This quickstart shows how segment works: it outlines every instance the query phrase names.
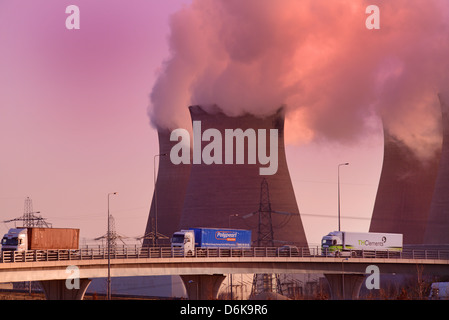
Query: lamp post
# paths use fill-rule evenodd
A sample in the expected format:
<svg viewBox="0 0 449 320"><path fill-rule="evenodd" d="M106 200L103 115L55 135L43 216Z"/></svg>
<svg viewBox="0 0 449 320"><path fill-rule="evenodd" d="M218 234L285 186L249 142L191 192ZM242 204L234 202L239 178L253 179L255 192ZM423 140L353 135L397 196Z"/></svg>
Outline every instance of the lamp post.
<svg viewBox="0 0 449 320"><path fill-rule="evenodd" d="M338 231L342 231L340 229L340 167L342 166L346 166L350 164L348 163L342 163L338 165Z"/></svg>
<svg viewBox="0 0 449 320"><path fill-rule="evenodd" d="M231 272L230 277L230 297L231 295L230 299L233 300L233 276ZM230 214L228 218L228 223L230 229L231 227L231 217L237 217L240 215L236 214Z"/></svg>
<svg viewBox="0 0 449 320"><path fill-rule="evenodd" d="M108 193L108 205L107 224L107 247L108 255L107 253L108 259L108 270L107 289L107 300L111 300L111 286L110 267L110 204L109 206L110 200L110 196L115 194L116 196L117 192L112 192L114 193Z"/></svg>
<svg viewBox="0 0 449 320"><path fill-rule="evenodd" d="M157 202L157 197L156 178L156 157L166 156L168 154L166 153L161 153L163 154L158 154L154 156L153 171L154 169L154 207L155 211L154 224L155 224L153 242L153 247L154 247L156 243L157 246L158 230L158 225Z"/></svg>
<svg viewBox="0 0 449 320"><path fill-rule="evenodd" d="M237 217L240 215L236 214L231 214L230 216L229 214L228 221L228 225L230 229L231 227L231 217Z"/></svg>

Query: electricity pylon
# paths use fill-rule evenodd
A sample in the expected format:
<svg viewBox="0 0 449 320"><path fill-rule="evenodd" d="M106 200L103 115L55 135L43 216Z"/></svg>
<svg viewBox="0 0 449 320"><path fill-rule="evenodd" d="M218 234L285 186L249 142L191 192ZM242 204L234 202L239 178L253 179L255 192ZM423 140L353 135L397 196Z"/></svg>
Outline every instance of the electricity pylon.
<svg viewBox="0 0 449 320"><path fill-rule="evenodd" d="M33 206L32 199L28 197L27 197L24 202L24 212L22 216L23 217L20 217L9 220L3 221L6 223L8 222L23 221L22 227L34 227L47 228L51 228L52 226L51 224L46 222L46 219L39 215L40 216L34 215L40 213L39 211L35 212L34 210L33 212Z"/></svg>

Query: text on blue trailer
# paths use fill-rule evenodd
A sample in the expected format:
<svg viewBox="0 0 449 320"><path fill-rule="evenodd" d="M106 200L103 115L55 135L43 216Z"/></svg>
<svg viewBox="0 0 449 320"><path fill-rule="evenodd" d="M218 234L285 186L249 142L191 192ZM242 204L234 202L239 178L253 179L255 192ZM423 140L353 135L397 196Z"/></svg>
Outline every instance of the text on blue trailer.
<svg viewBox="0 0 449 320"><path fill-rule="evenodd" d="M189 228L191 229L178 231L173 234L171 241L171 245L173 249L182 249L184 256L195 256L195 249L200 248L251 248L251 230L218 228Z"/></svg>

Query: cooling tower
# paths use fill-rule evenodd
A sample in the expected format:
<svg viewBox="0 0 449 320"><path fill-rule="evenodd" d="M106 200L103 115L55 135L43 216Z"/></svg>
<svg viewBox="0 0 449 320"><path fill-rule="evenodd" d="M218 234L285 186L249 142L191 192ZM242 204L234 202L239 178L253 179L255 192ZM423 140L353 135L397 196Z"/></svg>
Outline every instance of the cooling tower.
<svg viewBox="0 0 449 320"><path fill-rule="evenodd" d="M427 218L429 213L437 174L439 161L439 152L424 162L417 157L412 150L401 141L389 134L388 130L384 130L384 159L370 227L370 232L381 232L402 233L404 236L404 244L423 244Z"/></svg>
<svg viewBox="0 0 449 320"><path fill-rule="evenodd" d="M170 238L174 232L178 230L179 223L187 185L190 173L190 164L185 164L173 165L169 157L171 149L178 141L170 141L170 137L171 131L168 130L158 129L159 149L159 154L166 154L166 156L155 156L156 166L159 163L155 190L150 208L150 212L145 232L145 235L149 235L150 233L155 231L156 209L157 206L157 223L158 225L157 232ZM152 246L153 240L146 237L143 243L144 246ZM163 243L168 241L161 240L157 243Z"/></svg>
<svg viewBox="0 0 449 320"><path fill-rule="evenodd" d="M277 172L272 175L260 175L259 169L268 165L260 163L258 157L255 164L248 164L248 148L251 148L245 139L244 149L245 159L243 164L235 164L236 146L233 150L234 160L233 164L201 163L192 165L180 222L180 228L199 227L226 227L248 229L252 230L253 241L257 241L258 219L258 213L249 217L247 215L259 210L261 190L261 183L264 177L268 184L272 212L273 210L290 214L271 213L275 245L293 243L299 246L306 246L307 242L286 161L284 142L284 116L282 110L268 117L260 118L250 115L230 117L217 110L213 112L204 109L198 106L191 106L190 111L192 121L201 121L201 133L209 129L217 129L221 134L223 160L225 156L225 129L241 129L244 133L248 129L252 129L257 133L259 129L266 131L266 141L269 146L269 129L278 129L278 165ZM201 141L202 148L208 145L210 141ZM266 146L267 154L270 149Z"/></svg>
<svg viewBox="0 0 449 320"><path fill-rule="evenodd" d="M438 171L434 194L432 200L431 206L426 228L425 239L425 244L449 244L449 107L447 104L447 98L439 95L440 103L442 111L442 118L443 138L441 159Z"/></svg>

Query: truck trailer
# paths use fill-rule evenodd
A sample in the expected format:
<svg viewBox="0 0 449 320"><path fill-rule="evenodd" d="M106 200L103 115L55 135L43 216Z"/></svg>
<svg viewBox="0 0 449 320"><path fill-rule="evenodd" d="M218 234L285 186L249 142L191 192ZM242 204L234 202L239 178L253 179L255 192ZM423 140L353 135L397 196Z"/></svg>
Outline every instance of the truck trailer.
<svg viewBox="0 0 449 320"><path fill-rule="evenodd" d="M171 245L173 249L182 249L183 255L186 256L195 256L195 249L202 248L200 249L213 248L251 248L251 230L218 228L189 228L191 229L178 231L173 234L171 241Z"/></svg>
<svg viewBox="0 0 449 320"><path fill-rule="evenodd" d="M74 250L79 249L79 229L59 228L43 228L32 227L28 228L12 228L3 236L1 244L2 244L2 251L24 251L31 250L72 249Z"/></svg>
<svg viewBox="0 0 449 320"><path fill-rule="evenodd" d="M322 251L322 255L329 256L361 256L363 252L385 252L393 255L402 252L403 244L403 234L383 233L363 233L339 231L334 231L323 237L321 247Z"/></svg>

